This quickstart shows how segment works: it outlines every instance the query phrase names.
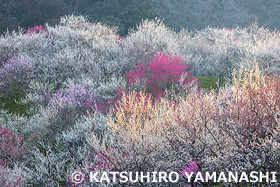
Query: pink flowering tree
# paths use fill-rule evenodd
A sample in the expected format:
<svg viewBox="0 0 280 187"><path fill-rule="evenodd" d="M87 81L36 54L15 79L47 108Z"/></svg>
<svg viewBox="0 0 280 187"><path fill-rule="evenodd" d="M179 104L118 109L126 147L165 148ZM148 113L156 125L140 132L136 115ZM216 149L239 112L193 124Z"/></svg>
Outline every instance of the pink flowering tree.
<svg viewBox="0 0 280 187"><path fill-rule="evenodd" d="M203 185L199 182L194 182L196 175L197 177L198 172L201 172L202 175L204 174L201 171L201 168L197 161L190 161L179 171L181 178L182 176L185 180L186 178L187 183L191 182L192 185L186 185L189 186L196 186ZM188 179L187 175L190 176L192 176L191 181L188 181ZM204 176L203 177L204 179Z"/></svg>
<svg viewBox="0 0 280 187"><path fill-rule="evenodd" d="M25 32L30 35L36 34L42 32L48 33L47 29L43 26L41 25L37 26L36 26L29 28L27 28L29 29Z"/></svg>
<svg viewBox="0 0 280 187"><path fill-rule="evenodd" d="M141 88L145 88L148 92L157 97L162 95L165 89L171 89L171 86L178 83L183 74L188 77L185 79L183 84L191 84L193 81L198 82L192 75L191 71L187 71L190 67L189 64L183 64L183 60L181 57L177 57L170 54L169 55L160 53L156 54L152 61L146 65L145 63L135 66L135 70L132 70L126 74L126 78L128 82L129 86L137 88L137 85L146 85L144 86L140 86Z"/></svg>
<svg viewBox="0 0 280 187"><path fill-rule="evenodd" d="M0 164L4 166L9 166L13 164L13 162L21 158L25 153L23 137L20 135L16 135L7 129L0 126Z"/></svg>

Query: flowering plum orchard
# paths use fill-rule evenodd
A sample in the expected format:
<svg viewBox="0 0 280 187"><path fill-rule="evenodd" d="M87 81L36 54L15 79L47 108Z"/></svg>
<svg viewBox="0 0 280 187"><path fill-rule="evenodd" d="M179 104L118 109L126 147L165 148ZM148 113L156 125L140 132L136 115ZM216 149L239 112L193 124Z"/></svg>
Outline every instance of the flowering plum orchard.
<svg viewBox="0 0 280 187"><path fill-rule="evenodd" d="M176 185L170 182L154 184L160 186L249 186L245 181L238 184L233 182L215 183L211 180L207 182L187 182L185 173L193 173L194 177L199 172L257 172L275 171L279 177L280 169L280 80L279 76L280 36L279 31L272 31L254 24L247 28L224 29L210 28L195 32L182 31L177 32L167 27L159 20L145 20L123 38L117 34L117 28L107 26L100 23L91 23L82 16L66 16L55 26L44 25L14 32L8 32L0 37L0 186L145 186L145 183L121 183L117 181L110 183L96 183L89 180L89 172L131 172L176 171L181 175ZM227 83L217 89L203 89L196 76L213 76L227 79ZM77 171L85 174L84 181L78 184L70 177ZM257 185L279 186L277 182ZM17 110L15 106L21 106L24 112Z"/></svg>

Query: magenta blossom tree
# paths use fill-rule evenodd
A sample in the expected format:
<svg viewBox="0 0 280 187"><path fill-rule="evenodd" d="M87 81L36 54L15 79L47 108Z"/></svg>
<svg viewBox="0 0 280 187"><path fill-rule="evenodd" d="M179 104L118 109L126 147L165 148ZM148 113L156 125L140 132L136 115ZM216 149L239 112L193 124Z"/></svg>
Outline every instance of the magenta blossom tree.
<svg viewBox="0 0 280 187"><path fill-rule="evenodd" d="M132 70L126 74L126 78L130 86L135 87L136 84L140 84L145 85L148 92L152 93L152 95L157 97L162 95L165 89L170 89L172 85L178 83L182 75L184 74L188 77L184 80L184 84L190 84L194 81L198 81L192 76L192 72L187 70L190 68L190 64L183 64L183 59L172 54L168 54L170 55L160 53L156 54L152 61L147 64L143 63L137 66L135 66L135 70Z"/></svg>
<svg viewBox="0 0 280 187"><path fill-rule="evenodd" d="M0 164L4 166L9 166L13 164L13 162L21 158L25 153L24 144L24 140L22 136L20 135L16 135L7 129L0 126Z"/></svg>

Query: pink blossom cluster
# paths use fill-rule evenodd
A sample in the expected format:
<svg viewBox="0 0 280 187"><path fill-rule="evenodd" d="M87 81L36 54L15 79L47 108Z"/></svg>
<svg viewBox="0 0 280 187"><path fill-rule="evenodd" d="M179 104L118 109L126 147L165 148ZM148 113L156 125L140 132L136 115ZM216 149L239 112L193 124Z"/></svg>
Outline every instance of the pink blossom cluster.
<svg viewBox="0 0 280 187"><path fill-rule="evenodd" d="M16 135L11 132L7 129L0 126L0 162L3 164L8 165L12 164L12 162L22 157L23 154L25 153L23 143L23 137L20 135Z"/></svg>
<svg viewBox="0 0 280 187"><path fill-rule="evenodd" d="M201 172L201 169L197 161L191 161L189 162L188 162L184 168L182 168L184 169L178 172L182 175L180 176L184 178L188 177L186 175L186 173L191 176L193 172L193 176L195 177L198 173L199 172ZM193 185L196 186L196 183L193 182ZM199 181L197 184L201 184ZM189 184L188 186L190 186Z"/></svg>
<svg viewBox="0 0 280 187"><path fill-rule="evenodd" d="M19 159L26 153L23 144L23 137L20 135L16 135L7 129L0 126L0 186L6 187L15 186L13 187L20 186L22 181L22 180L20 176L15 176L11 179L7 179L10 177L8 177L9 173L7 169L11 167L14 162Z"/></svg>
<svg viewBox="0 0 280 187"><path fill-rule="evenodd" d="M45 32L48 33L47 29L43 26L42 25L36 26L29 28L28 27L27 34L31 35L36 34L41 32Z"/></svg>
<svg viewBox="0 0 280 187"><path fill-rule="evenodd" d="M84 105L88 110L90 114L94 114L97 111L105 114L105 112L106 114L112 105L113 107L115 103L116 105L119 100L120 100L123 93L124 92L126 91L119 89L118 89L116 94L116 98L115 99L111 99L103 97L104 98L99 97L98 100L98 102L88 101L86 101Z"/></svg>
<svg viewBox="0 0 280 187"><path fill-rule="evenodd" d="M148 92L152 93L153 96L160 97L163 93L165 89L170 89L172 85L178 83L182 75L185 74L188 78L184 80L184 84L189 84L193 81L196 81L191 72L186 70L190 68L189 64L183 64L183 60L181 57L177 57L170 54L169 55L160 53L156 54L152 61L147 64L145 63L135 66L135 70L132 70L126 74L126 78L130 86L140 81L144 82L147 86L146 88Z"/></svg>

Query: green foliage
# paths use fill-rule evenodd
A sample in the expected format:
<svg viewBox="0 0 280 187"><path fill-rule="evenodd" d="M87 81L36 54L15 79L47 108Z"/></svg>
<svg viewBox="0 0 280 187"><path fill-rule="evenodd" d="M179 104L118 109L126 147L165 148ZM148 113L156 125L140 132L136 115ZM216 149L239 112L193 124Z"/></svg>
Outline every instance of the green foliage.
<svg viewBox="0 0 280 187"><path fill-rule="evenodd" d="M219 78L218 77L208 76L210 77L202 76L195 76L196 80L197 78L199 82L199 87L202 88L208 89L209 90L214 89L218 89L217 83L219 82ZM226 82L226 79L224 78L222 78L222 84L220 85L224 86Z"/></svg>
<svg viewBox="0 0 280 187"><path fill-rule="evenodd" d="M87 16L90 20L94 20L110 25L118 26L120 35L126 35L129 28L134 26L142 21L142 19L152 18L156 16L155 12L152 12L151 7L152 7L152 3L147 0L141 0L143 1L135 0L120 0L116 1L112 0L108 0L108 1L102 3L101 1L97 1L94 6L90 7L88 11L87 12Z"/></svg>
<svg viewBox="0 0 280 187"><path fill-rule="evenodd" d="M5 106L4 104L3 109L7 110L10 113L22 115L26 116L27 114L28 106L21 104L17 103L15 100L11 100L9 101L5 101Z"/></svg>
<svg viewBox="0 0 280 187"><path fill-rule="evenodd" d="M175 1L167 0L80 0L40 0L36 1L28 0L24 1L12 0L2 0L0 3L0 34L7 30L17 30L18 26L26 28L46 23L55 24L59 22L59 17L67 14L82 15L88 17L91 22L95 21L104 23L113 26L118 26L120 35L126 35L130 27L134 27L143 19L159 17L163 18L166 25L179 30L183 28L191 30L201 30L208 26L217 27L228 27L232 28L237 26L244 27L248 26L257 19L260 25L264 25L272 29L279 28L280 15L279 11L280 5L280 1L276 0L267 1L265 0L256 0L253 4L251 0L237 0L228 2L227 0L211 0L207 1L203 0L179 0Z"/></svg>
<svg viewBox="0 0 280 187"><path fill-rule="evenodd" d="M2 0L0 3L0 33L6 32L7 28L11 31L12 30L16 30L20 27L26 28L31 27L37 25L41 25L47 22L51 24L55 24L59 21L61 16L71 13L67 9L67 7L63 0L42 0L36 1L28 0L24 1L12 0Z"/></svg>

